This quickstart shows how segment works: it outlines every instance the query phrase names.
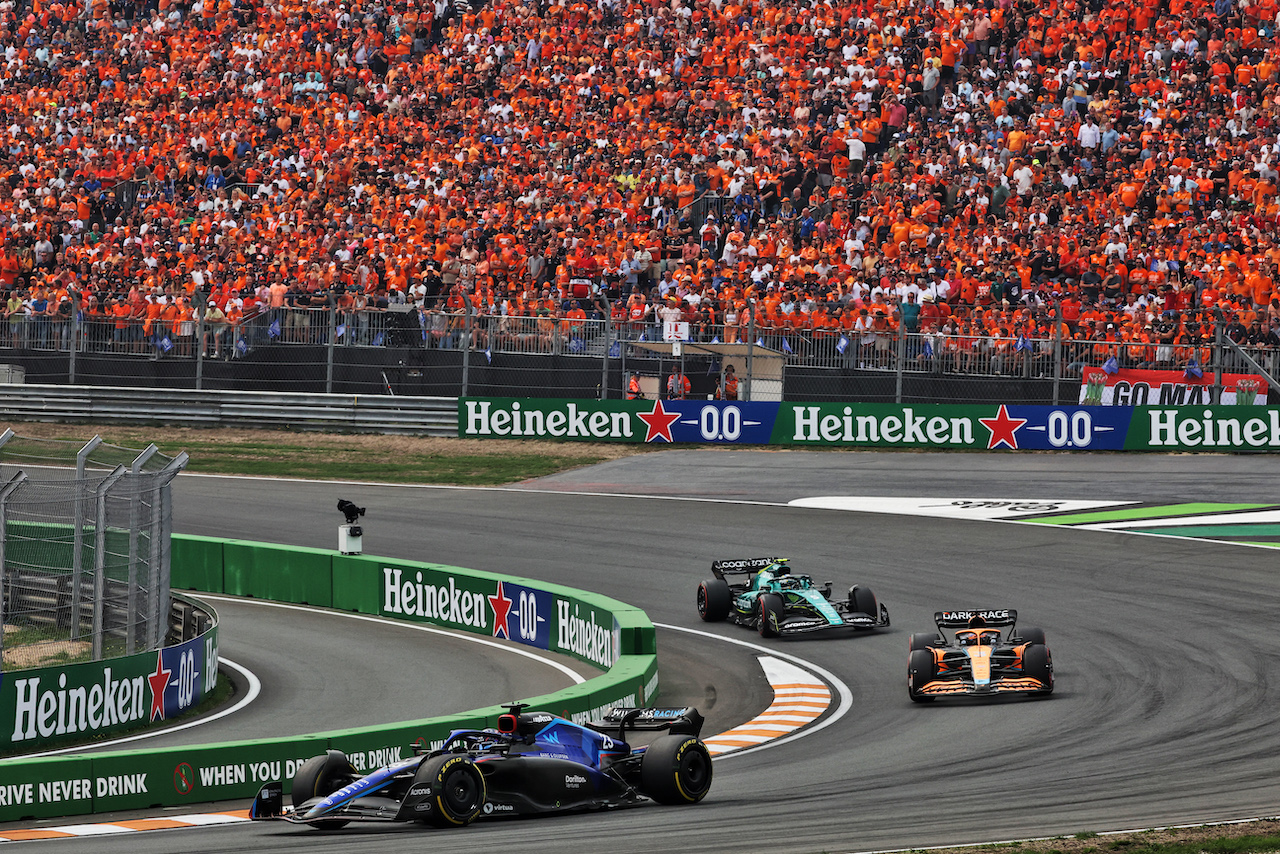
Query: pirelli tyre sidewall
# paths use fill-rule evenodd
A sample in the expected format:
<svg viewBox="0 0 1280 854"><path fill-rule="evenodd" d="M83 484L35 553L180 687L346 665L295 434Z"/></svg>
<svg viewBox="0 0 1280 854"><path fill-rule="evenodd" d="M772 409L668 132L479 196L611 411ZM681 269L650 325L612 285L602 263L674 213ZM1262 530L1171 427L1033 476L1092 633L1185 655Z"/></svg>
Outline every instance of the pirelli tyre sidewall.
<svg viewBox="0 0 1280 854"><path fill-rule="evenodd" d="M909 654L908 681L909 696L914 702L923 703L931 702L935 697L920 694L919 689L937 676L937 665L932 649L913 649Z"/></svg>
<svg viewBox="0 0 1280 854"><path fill-rule="evenodd" d="M447 754L426 758L419 767L410 790L423 785L430 786L430 793L421 801L430 807L418 817L429 825L445 828L467 826L481 815L487 796L483 775L470 756L463 754Z"/></svg>
<svg viewBox="0 0 1280 854"><path fill-rule="evenodd" d="M1032 643L1023 651L1023 675L1040 680L1046 686L1043 690L1032 692L1033 696L1043 697L1052 694L1054 687L1054 681L1051 657L1047 646L1041 643Z"/></svg>
<svg viewBox="0 0 1280 854"><path fill-rule="evenodd" d="M646 750L641 762L640 789L643 794L657 802L666 805L686 805L700 802L709 792L713 776L711 756L705 745L696 737L684 735L665 735L655 740Z"/></svg>
<svg viewBox="0 0 1280 854"><path fill-rule="evenodd" d="M781 596L775 593L762 593L757 600L758 631L763 638L777 638L781 633L781 626L785 616L785 604Z"/></svg>
<svg viewBox="0 0 1280 854"><path fill-rule="evenodd" d="M291 800L296 809L309 800L326 797L344 786L358 775L345 754L337 750L329 750L324 754L307 760L299 767L292 780ZM339 829L350 822L340 819L328 819L310 823L314 827L324 830Z"/></svg>
<svg viewBox="0 0 1280 854"><path fill-rule="evenodd" d="M727 618L730 612L732 596L728 584L720 579L709 579L701 582L697 594L697 603L700 616L703 621L710 622L719 622Z"/></svg>

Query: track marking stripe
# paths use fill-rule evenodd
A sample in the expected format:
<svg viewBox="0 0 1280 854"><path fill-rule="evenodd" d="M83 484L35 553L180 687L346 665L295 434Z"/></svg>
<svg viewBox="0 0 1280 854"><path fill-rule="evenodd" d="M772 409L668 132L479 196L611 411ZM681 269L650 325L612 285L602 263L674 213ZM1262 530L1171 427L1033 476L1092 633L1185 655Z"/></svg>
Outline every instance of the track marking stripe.
<svg viewBox="0 0 1280 854"><path fill-rule="evenodd" d="M704 740L711 754L718 755L746 747L756 746L795 731L817 720L830 707L830 691L821 680L795 665L769 655L760 655L759 661L774 692L773 702L764 712L745 724Z"/></svg>
<svg viewBox="0 0 1280 854"><path fill-rule="evenodd" d="M84 837L163 829L186 828L249 822L248 810L234 810L214 813L185 815L151 819L141 819L91 824L66 825L44 828L17 829L0 832L0 842L22 841L42 839Z"/></svg>

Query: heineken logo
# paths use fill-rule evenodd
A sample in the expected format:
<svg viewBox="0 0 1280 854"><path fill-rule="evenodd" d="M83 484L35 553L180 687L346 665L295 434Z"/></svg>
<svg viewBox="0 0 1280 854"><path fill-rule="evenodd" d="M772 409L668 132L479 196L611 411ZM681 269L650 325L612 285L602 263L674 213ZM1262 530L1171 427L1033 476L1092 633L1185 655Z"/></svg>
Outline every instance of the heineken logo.
<svg viewBox="0 0 1280 854"><path fill-rule="evenodd" d="M459 587L456 578L451 575L440 578L434 583L419 570L409 576L401 569L388 567L383 569L383 612L387 614L422 617L440 622L475 628L487 628L490 600L485 594Z"/></svg>
<svg viewBox="0 0 1280 854"><path fill-rule="evenodd" d="M1151 446L1162 447L1171 446L1217 448L1280 448L1280 410L1256 408L1234 411L1228 406L1212 409L1151 409L1147 411ZM1245 411L1255 417L1239 417Z"/></svg>
<svg viewBox="0 0 1280 854"><path fill-rule="evenodd" d="M72 733L93 732L123 724L146 720L154 705L148 677L140 675L130 678L115 678L112 667L104 667L100 681L90 685L69 685L66 672L60 673L55 680L34 676L15 680L14 726L10 738L14 743Z"/></svg>
<svg viewBox="0 0 1280 854"><path fill-rule="evenodd" d="M558 622L558 648L605 668L611 667L614 661L614 640L612 620L608 626L597 623L595 611L589 608L584 614L578 604L557 598L556 603Z"/></svg>
<svg viewBox="0 0 1280 854"><path fill-rule="evenodd" d="M973 419L965 417L953 417L917 415L913 408L905 407L900 413L881 415L855 413L852 406L844 406L839 414L816 406L792 406L794 426L792 442L813 442L873 444L956 444L971 445L975 444Z"/></svg>
<svg viewBox="0 0 1280 854"><path fill-rule="evenodd" d="M531 406L515 400L504 406L495 400L465 400L463 404L462 424L464 436L505 437L543 437L593 439L632 439L634 435L632 412L622 410L610 411L571 401L560 406L548 406L543 403Z"/></svg>

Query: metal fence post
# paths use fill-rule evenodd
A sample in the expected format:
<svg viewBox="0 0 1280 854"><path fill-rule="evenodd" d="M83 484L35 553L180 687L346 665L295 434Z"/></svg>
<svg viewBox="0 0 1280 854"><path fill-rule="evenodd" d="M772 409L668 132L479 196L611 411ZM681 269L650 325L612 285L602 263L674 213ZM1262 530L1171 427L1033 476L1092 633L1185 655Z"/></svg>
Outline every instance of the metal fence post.
<svg viewBox="0 0 1280 854"><path fill-rule="evenodd" d="M328 303L326 312L328 324L326 355L326 365L325 394L332 393L333 387L334 358L336 330L336 301L331 294L327 298Z"/></svg>
<svg viewBox="0 0 1280 854"><path fill-rule="evenodd" d="M153 552L158 558L151 568L153 582L151 586L152 594L155 598L154 620L154 632L151 639L151 649L162 646L167 631L170 593L171 566L172 506L171 484L173 480L186 465L189 459L186 452L182 452L157 474L158 484L157 492L158 500L153 509L157 522L153 527Z"/></svg>
<svg viewBox="0 0 1280 854"><path fill-rule="evenodd" d="M23 472L17 472L0 490L0 626L4 625L4 619L6 602L5 587L5 548L7 540L7 510L8 500L12 493L26 481L28 476ZM2 660L4 643L2 630L0 633L0 660Z"/></svg>
<svg viewBox="0 0 1280 854"><path fill-rule="evenodd" d="M1224 350L1223 340L1225 333L1225 320L1222 311L1215 309L1215 328L1213 353L1214 369L1214 380L1211 395L1211 400L1214 405L1220 404L1223 390L1223 372Z"/></svg>
<svg viewBox="0 0 1280 854"><path fill-rule="evenodd" d="M609 360L610 348L611 313L611 307L609 299L604 289L600 287L598 294L604 305L604 339L601 375L600 400L608 399Z"/></svg>
<svg viewBox="0 0 1280 854"><path fill-rule="evenodd" d="M102 441L101 436L95 435L77 452L76 467L76 483L74 503L72 571L71 632L70 636L72 640L78 639L80 634L80 620L81 590L83 582L83 549L86 497L84 490L86 464L89 455Z"/></svg>
<svg viewBox="0 0 1280 854"><path fill-rule="evenodd" d="M753 357L756 337L755 324L755 298L750 298L747 303L748 317L749 321L748 328L746 375L744 386L744 401L752 401Z"/></svg>
<svg viewBox="0 0 1280 854"><path fill-rule="evenodd" d="M133 654L136 650L138 618L138 577L140 506L142 499L142 492L138 487L142 465L159 450L156 445L151 444L135 458L130 467L128 483L132 489L129 498L129 544L126 599L126 654Z"/></svg>
<svg viewBox="0 0 1280 854"><path fill-rule="evenodd" d="M107 494L119 479L127 473L124 465L119 465L105 477L96 490L94 582L94 598L92 618L92 660L97 661L103 658L105 623L104 619L106 584L106 532L107 524L106 501ZM73 615L73 619L78 619L78 615Z"/></svg>
<svg viewBox="0 0 1280 854"><path fill-rule="evenodd" d="M1059 405L1062 374L1062 355L1063 351L1062 344L1063 321L1061 303L1061 299L1055 303L1054 346L1054 354L1053 358L1054 366L1052 401L1055 406Z"/></svg>
<svg viewBox="0 0 1280 854"><path fill-rule="evenodd" d="M76 385L76 374L77 352L79 340L79 315L81 307L79 291L74 289L69 292L72 303L72 309L70 323L70 334L68 364L69 385Z"/></svg>
<svg viewBox="0 0 1280 854"><path fill-rule="evenodd" d="M196 335L195 356L196 360L195 383L195 390L201 390L203 386L203 366L206 354L205 329L205 322L207 311L207 300L201 291L197 291L196 326Z"/></svg>
<svg viewBox="0 0 1280 854"><path fill-rule="evenodd" d="M623 343L624 336L621 331L622 326L620 321L617 338L619 342L620 356L620 376L622 379L623 396L625 400L628 378L628 373L626 365L627 348ZM609 322L612 329L612 319Z"/></svg>
<svg viewBox="0 0 1280 854"><path fill-rule="evenodd" d="M144 646L149 649L158 647L157 635L160 630L161 618L167 597L162 598L159 594L161 567L162 522L161 513L164 482L159 476L155 476L156 484L150 489L151 497L151 523L149 527L148 574L147 589L152 599L146 615L147 625L143 637Z"/></svg>
<svg viewBox="0 0 1280 854"><path fill-rule="evenodd" d="M472 326L472 304L466 288L461 288L464 305L464 321L462 363L461 392L462 397L468 396L469 384L469 367L471 350Z"/></svg>
<svg viewBox="0 0 1280 854"><path fill-rule="evenodd" d="M906 334L901 326L895 332L896 367L895 372L895 404L902 404L903 390L904 366L906 355Z"/></svg>

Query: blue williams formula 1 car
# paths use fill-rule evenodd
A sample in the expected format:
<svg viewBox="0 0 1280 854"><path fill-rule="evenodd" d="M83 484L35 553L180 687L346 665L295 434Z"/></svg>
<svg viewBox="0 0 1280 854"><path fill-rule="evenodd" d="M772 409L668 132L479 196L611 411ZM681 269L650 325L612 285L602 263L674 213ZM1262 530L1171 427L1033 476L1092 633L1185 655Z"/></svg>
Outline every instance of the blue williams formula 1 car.
<svg viewBox="0 0 1280 854"><path fill-rule="evenodd" d="M702 582L697 591L697 605L702 621L713 622L729 619L738 624L756 628L761 636L766 638L839 629L869 629L888 626L890 622L887 608L878 602L869 588L855 585L849 589L847 599L831 600L832 582L817 587L809 576L792 574L787 559L770 557L714 561L712 565L713 578Z"/></svg>
<svg viewBox="0 0 1280 854"><path fill-rule="evenodd" d="M910 698L917 703L931 702L938 696L976 695L985 696L1014 693L1042 697L1052 694L1054 687L1053 665L1043 630L1036 628L1017 629L1017 611L1005 610L944 611L934 614L937 633L912 633L909 642L908 690Z"/></svg>
<svg viewBox="0 0 1280 854"><path fill-rule="evenodd" d="M415 821L443 828L466 826L476 819L623 806L650 799L666 805L695 804L708 794L712 778L711 756L699 736L704 718L694 709L612 709L601 722L582 726L547 712L527 712L517 703L499 717L497 729L453 731L439 749L383 767L365 776L358 773L341 751L333 750L302 763L292 781L291 807L285 807L282 781L263 786L250 809L250 819L277 819L324 829L338 829L353 821ZM632 748L626 741L629 730L666 731L646 747Z"/></svg>

